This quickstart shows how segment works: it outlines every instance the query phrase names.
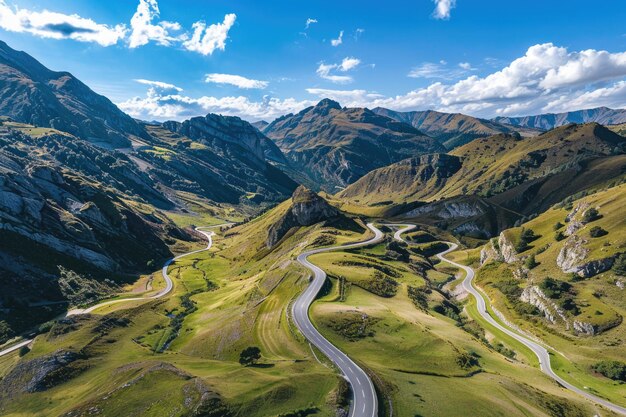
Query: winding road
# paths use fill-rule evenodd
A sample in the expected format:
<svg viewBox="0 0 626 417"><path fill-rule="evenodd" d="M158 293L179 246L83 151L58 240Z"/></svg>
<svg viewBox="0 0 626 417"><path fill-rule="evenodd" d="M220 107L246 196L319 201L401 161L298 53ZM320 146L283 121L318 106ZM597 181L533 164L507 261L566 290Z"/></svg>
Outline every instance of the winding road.
<svg viewBox="0 0 626 417"><path fill-rule="evenodd" d="M324 284L327 276L323 270L306 259L311 255L331 251L342 250L375 244L383 240L384 234L372 224L368 222L367 227L375 234L373 238L366 241L338 246L316 249L304 252L297 257L298 262L313 272L314 276L310 284L304 292L297 298L292 307L292 316L296 325L305 337L332 361L341 371L343 375L350 385L353 393L353 400L350 410L349 417L376 417L378 413L378 402L374 386L369 376L353 361L344 353L323 337L313 325L309 316L309 310L312 303Z"/></svg>
<svg viewBox="0 0 626 417"><path fill-rule="evenodd" d="M569 383L555 373L552 369L548 350L539 344L503 325L493 318L487 310L487 302L485 296L472 284L475 277L475 271L470 267L457 263L445 258L445 255L457 249L459 245L449 242L444 242L451 246L447 250L436 255L441 260L449 263L465 271L466 276L462 283L463 288L474 296L477 302L477 308L480 315L493 326L529 348L538 358L541 371L557 382L561 386L578 394L597 404L601 405L610 410L621 415L626 415L626 408L617 405L597 396L583 390ZM403 240L398 233L395 234L396 239Z"/></svg>
<svg viewBox="0 0 626 417"><path fill-rule="evenodd" d="M212 237L215 233L210 231L204 231L199 229L215 228L232 224L227 223L219 225L195 228L195 230L205 236L207 240L207 247L202 249L196 250L179 255L166 261L162 269L162 274L167 286L156 294L148 297L123 298L114 300L106 301L84 309L76 309L70 310L66 313L65 317L90 313L99 308L110 305L124 302L148 300L161 298L171 292L173 288L173 281L167 272L170 265L177 260L187 256L206 251L212 247L213 242ZM0 351L0 357L15 351L31 343L35 339L26 339L10 347Z"/></svg>

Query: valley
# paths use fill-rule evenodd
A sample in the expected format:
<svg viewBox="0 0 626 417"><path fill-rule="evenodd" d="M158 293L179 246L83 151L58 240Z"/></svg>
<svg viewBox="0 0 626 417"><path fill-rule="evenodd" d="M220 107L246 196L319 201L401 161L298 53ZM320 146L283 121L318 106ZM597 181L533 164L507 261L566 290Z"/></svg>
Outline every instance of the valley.
<svg viewBox="0 0 626 417"><path fill-rule="evenodd" d="M177 85L141 79L135 82L151 87L147 99L167 101L168 111L154 120L131 117L117 105L67 72L50 70L34 58L0 42L0 416L353 417L440 416L519 416L570 417L626 415L626 297L626 144L624 110L605 107L523 116L477 117L458 112L454 106L439 106L447 111L397 109L376 92L328 92L329 97L346 97L348 107L325 95L274 115L272 97L262 96L267 121L199 110L207 100L191 101ZM367 69L359 59L347 57L339 64L319 64L318 77L349 84L354 68ZM207 73L206 82L262 90L269 82ZM377 107L352 105L353 94L370 96ZM164 38L159 46L177 41L185 48L194 38ZM197 110L176 113L184 100ZM163 22L160 31L176 28Z"/></svg>

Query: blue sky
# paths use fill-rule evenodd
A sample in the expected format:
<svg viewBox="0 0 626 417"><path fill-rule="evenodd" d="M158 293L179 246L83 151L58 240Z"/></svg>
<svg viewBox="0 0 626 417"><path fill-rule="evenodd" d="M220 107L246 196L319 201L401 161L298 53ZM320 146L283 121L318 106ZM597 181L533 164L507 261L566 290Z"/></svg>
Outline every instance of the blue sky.
<svg viewBox="0 0 626 417"><path fill-rule="evenodd" d="M383 106L401 110L435 109L487 117L564 111L597 106L625 107L626 99L626 3L620 0L589 3L581 0L508 2L485 0L342 1L162 0L37 0L0 0L0 38L16 49L26 51L52 69L70 71L98 92L107 96L131 115L148 120L182 119L211 112L241 116L249 120L272 119L284 113L295 112L327 96L349 106Z"/></svg>

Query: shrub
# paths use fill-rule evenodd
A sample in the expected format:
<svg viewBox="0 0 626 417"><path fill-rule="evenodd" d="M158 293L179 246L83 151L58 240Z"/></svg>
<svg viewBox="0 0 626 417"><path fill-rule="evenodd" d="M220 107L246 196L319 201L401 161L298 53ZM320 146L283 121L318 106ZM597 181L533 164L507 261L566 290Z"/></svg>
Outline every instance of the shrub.
<svg viewBox="0 0 626 417"><path fill-rule="evenodd" d="M592 238L596 238L604 236L608 234L608 233L606 230L599 226L594 226L594 227L590 229L589 233Z"/></svg>
<svg viewBox="0 0 626 417"><path fill-rule="evenodd" d="M520 235L519 239L515 247L516 252L521 253L528 249L529 243L538 238L532 229L527 229L523 228Z"/></svg>
<svg viewBox="0 0 626 417"><path fill-rule="evenodd" d="M537 263L534 254L531 254L525 261L525 265L528 269L532 269L539 265L538 261Z"/></svg>
<svg viewBox="0 0 626 417"><path fill-rule="evenodd" d="M560 241L566 238L563 232L559 230L555 234L555 239L556 241Z"/></svg>
<svg viewBox="0 0 626 417"><path fill-rule="evenodd" d="M244 349L240 354L239 363L245 366L251 365L257 362L261 357L261 351L257 346L252 346Z"/></svg>
<svg viewBox="0 0 626 417"><path fill-rule="evenodd" d="M559 299L563 295L568 292L571 288L571 284L563 281L557 280L549 277L540 283L539 287L548 298L555 299Z"/></svg>
<svg viewBox="0 0 626 417"><path fill-rule="evenodd" d="M583 213L582 220L583 223L589 223L599 219L601 216L597 209L596 209L592 207L587 210Z"/></svg>
<svg viewBox="0 0 626 417"><path fill-rule="evenodd" d="M601 374L610 379L622 381L626 381L626 363L621 362L617 361L602 361L595 364L592 368L597 372Z"/></svg>
<svg viewBox="0 0 626 417"><path fill-rule="evenodd" d="M560 229L564 226L562 223L558 222L554 224L553 229L555 231L559 230Z"/></svg>
<svg viewBox="0 0 626 417"><path fill-rule="evenodd" d="M464 352L462 353L461 353L457 356L456 361L457 365L463 369L468 369L474 366L479 366L479 363L476 357L468 353Z"/></svg>

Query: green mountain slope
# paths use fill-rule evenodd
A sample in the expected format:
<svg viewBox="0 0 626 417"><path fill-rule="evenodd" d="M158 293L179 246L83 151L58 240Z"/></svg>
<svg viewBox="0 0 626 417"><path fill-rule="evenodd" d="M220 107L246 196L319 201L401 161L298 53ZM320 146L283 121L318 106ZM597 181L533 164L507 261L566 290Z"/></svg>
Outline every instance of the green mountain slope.
<svg viewBox="0 0 626 417"><path fill-rule="evenodd" d="M303 171L309 178L321 188L332 191L337 187L342 187L353 182L373 169L381 167L408 157L444 150L434 139L424 135L413 127L376 114L367 109L357 108L343 108L332 100L324 99L316 106L308 108L295 115L288 115L275 120L263 130L266 135L275 141L288 158L294 169Z"/></svg>

